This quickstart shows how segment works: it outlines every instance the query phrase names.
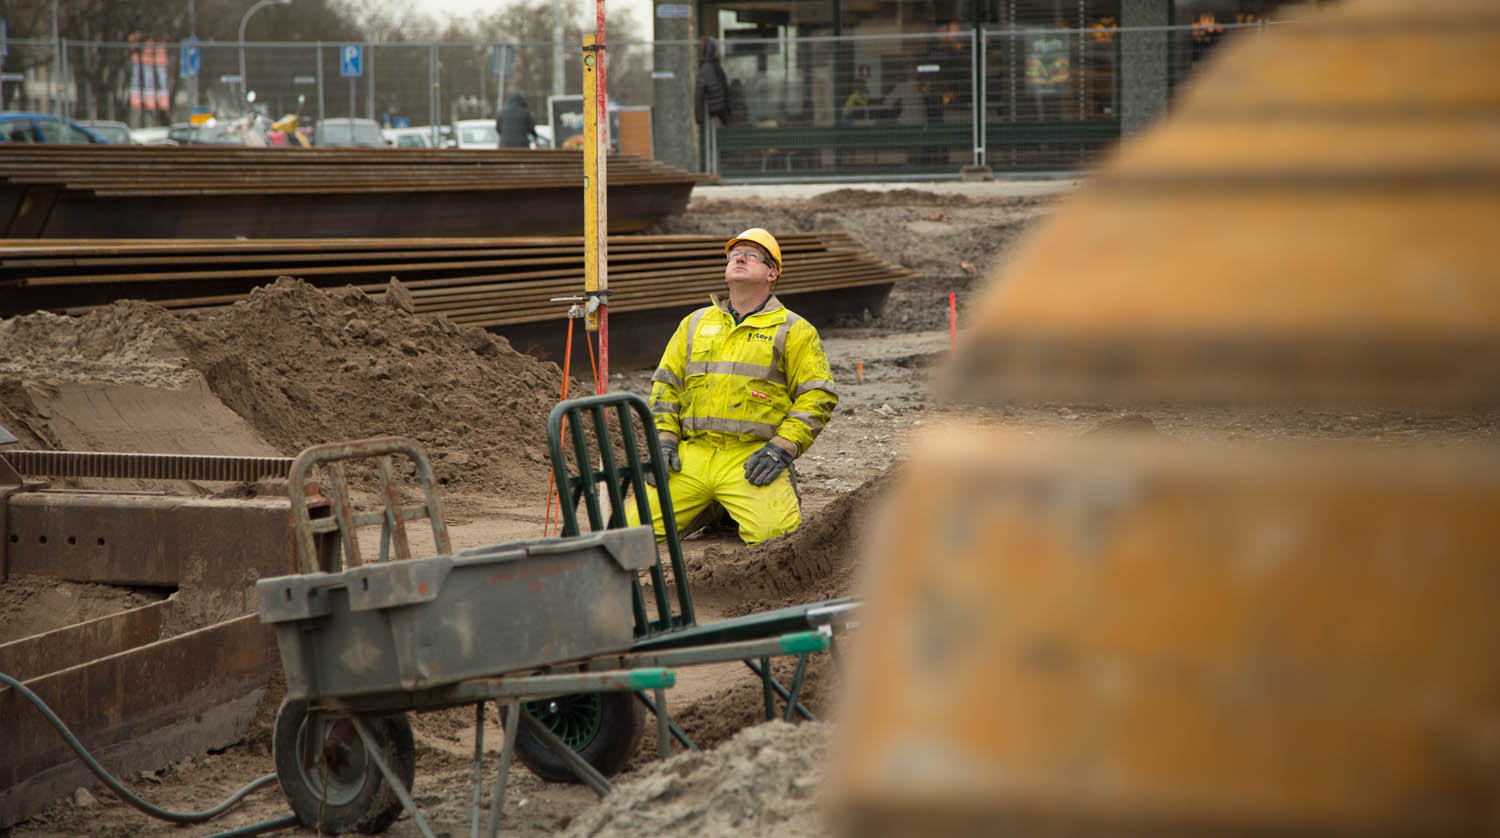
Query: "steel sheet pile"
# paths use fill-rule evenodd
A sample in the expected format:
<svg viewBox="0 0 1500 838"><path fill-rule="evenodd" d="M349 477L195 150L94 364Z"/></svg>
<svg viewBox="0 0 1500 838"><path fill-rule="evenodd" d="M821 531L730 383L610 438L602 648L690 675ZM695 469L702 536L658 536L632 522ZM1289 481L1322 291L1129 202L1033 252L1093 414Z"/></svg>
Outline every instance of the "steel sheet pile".
<svg viewBox="0 0 1500 838"><path fill-rule="evenodd" d="M120 299L145 299L178 311L231 304L285 274L322 287L355 286L369 293L383 292L394 276L410 291L416 314L443 314L457 324L502 327L562 320L568 307L554 300L583 293L583 237L389 239L165 240L0 240L0 317L42 310L78 315ZM723 238L688 235L609 236L611 313L649 312L675 318L681 309L703 305L709 294L722 290ZM879 308L895 281L920 277L916 272L880 260L843 232L777 233L784 252L787 284L781 295L812 317Z"/></svg>
<svg viewBox="0 0 1500 838"><path fill-rule="evenodd" d="M4 144L0 146L0 234L7 238L331 237L348 236L562 235L582 231L583 155L569 150L319 149L250 148L215 146L62 146ZM609 226L615 232L642 231L664 215L683 212L699 175L631 154L609 157Z"/></svg>

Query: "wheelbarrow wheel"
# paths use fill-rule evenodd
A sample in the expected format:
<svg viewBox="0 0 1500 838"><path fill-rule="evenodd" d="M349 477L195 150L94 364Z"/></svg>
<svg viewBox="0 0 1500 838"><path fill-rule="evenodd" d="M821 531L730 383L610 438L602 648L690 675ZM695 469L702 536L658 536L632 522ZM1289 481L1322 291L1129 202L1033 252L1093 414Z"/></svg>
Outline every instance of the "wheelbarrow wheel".
<svg viewBox="0 0 1500 838"><path fill-rule="evenodd" d="M524 708L572 748L603 775L612 776L624 768L638 747L644 731L644 709L631 692L611 692L575 694L525 703ZM564 761L551 752L538 738L523 728L516 737L516 757L534 773L547 782L581 782Z"/></svg>
<svg viewBox="0 0 1500 838"><path fill-rule="evenodd" d="M369 753L349 718L317 713L309 715L306 701L286 700L278 712L273 742L273 752L278 782L300 823L328 836L352 832L371 834L381 833L399 816L403 805ZM415 747L411 727L404 713L365 719L369 731L383 758L407 790L411 787L415 770Z"/></svg>

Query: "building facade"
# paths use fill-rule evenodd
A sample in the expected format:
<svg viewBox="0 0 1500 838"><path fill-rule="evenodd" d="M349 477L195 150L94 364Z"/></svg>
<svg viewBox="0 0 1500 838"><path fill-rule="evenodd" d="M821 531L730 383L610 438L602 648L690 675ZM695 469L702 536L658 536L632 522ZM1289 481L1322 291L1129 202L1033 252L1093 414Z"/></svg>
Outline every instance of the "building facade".
<svg viewBox="0 0 1500 838"><path fill-rule="evenodd" d="M730 113L722 120L696 120L695 160L668 160L716 172L729 179L916 176L952 177L964 166L983 163L996 171L1068 171L1078 169L1162 111L1175 88L1226 39L1255 36L1278 12L1277 0L698 0L691 17L666 32L659 12L656 37L706 37L716 40L730 91ZM670 96L658 88L657 106ZM697 79L699 53L690 69Z"/></svg>

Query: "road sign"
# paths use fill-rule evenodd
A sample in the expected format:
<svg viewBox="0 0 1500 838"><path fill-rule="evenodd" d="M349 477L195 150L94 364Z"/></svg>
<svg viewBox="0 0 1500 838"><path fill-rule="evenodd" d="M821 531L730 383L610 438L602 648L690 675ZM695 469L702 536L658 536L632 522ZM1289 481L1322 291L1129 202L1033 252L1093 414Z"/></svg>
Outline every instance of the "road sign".
<svg viewBox="0 0 1500 838"><path fill-rule="evenodd" d="M363 46L358 44L345 44L340 47L340 77L355 78L362 76L362 63Z"/></svg>
<svg viewBox="0 0 1500 838"><path fill-rule="evenodd" d="M512 76L513 70L515 49L513 44L496 44L491 53L491 63L490 72L492 76L503 76L507 78Z"/></svg>
<svg viewBox="0 0 1500 838"><path fill-rule="evenodd" d="M182 42L180 49L180 78L198 78L201 68L201 48L197 38L188 38Z"/></svg>

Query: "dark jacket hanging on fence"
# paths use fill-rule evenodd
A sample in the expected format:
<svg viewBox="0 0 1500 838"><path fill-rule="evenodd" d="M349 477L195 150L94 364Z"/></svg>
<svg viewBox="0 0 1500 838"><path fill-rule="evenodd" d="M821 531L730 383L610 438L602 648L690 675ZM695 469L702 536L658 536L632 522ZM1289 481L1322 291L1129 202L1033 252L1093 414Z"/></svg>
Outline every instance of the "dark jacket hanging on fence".
<svg viewBox="0 0 1500 838"><path fill-rule="evenodd" d="M700 62L695 99L695 111L697 122L702 123L707 118L718 118L721 123L726 122L729 115L729 86L717 53L717 48L713 39L704 37L700 49Z"/></svg>

